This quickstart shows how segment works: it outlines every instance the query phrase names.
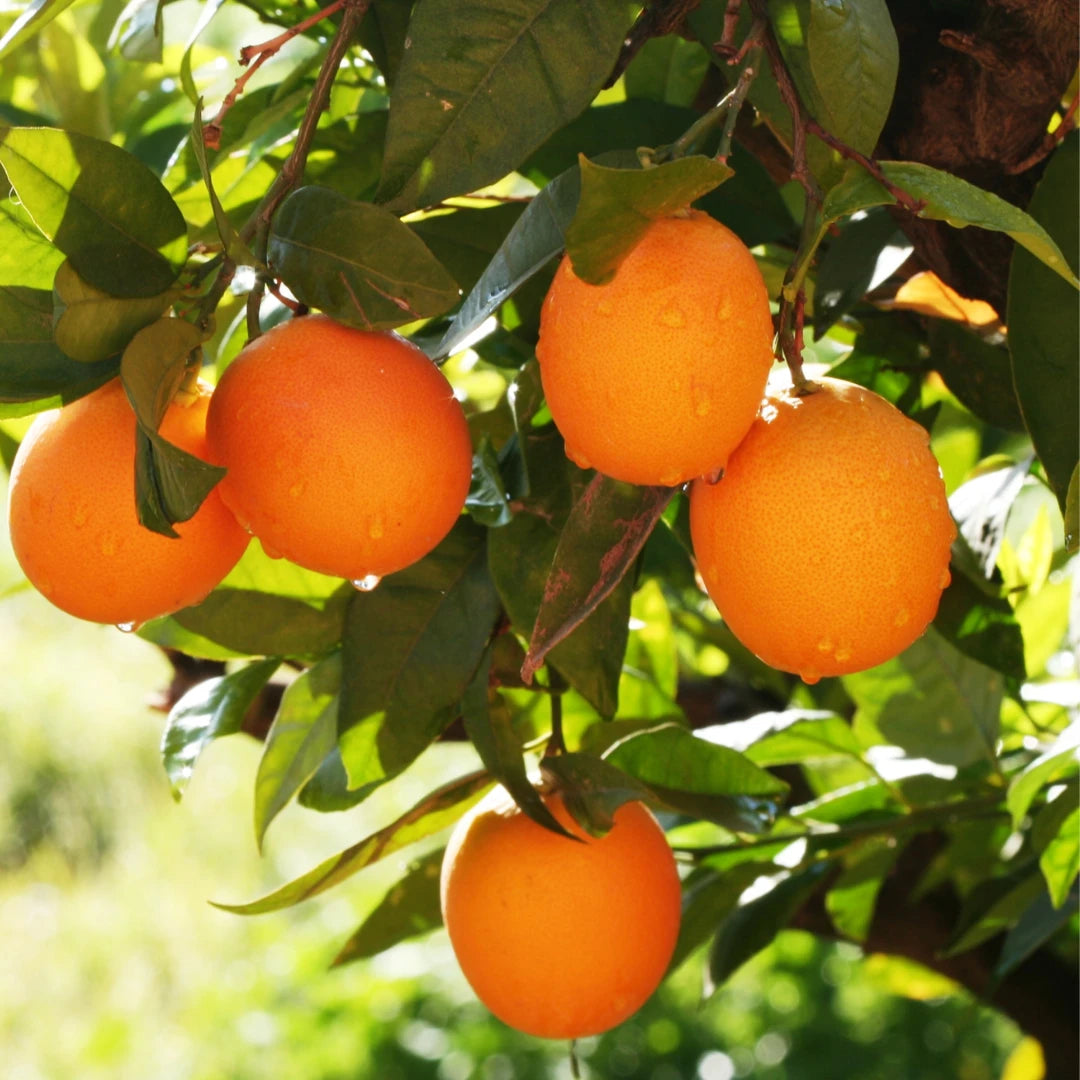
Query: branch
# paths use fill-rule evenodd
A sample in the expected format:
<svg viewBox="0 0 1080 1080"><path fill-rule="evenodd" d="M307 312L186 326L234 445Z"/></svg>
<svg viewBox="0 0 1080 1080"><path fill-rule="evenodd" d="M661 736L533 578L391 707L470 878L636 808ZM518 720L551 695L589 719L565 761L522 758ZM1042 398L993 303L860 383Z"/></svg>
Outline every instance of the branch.
<svg viewBox="0 0 1080 1080"><path fill-rule="evenodd" d="M642 10L627 35L613 69L604 85L605 89L611 87L620 77L640 50L650 38L664 36L680 30L689 12L698 6L701 0L654 0Z"/></svg>
<svg viewBox="0 0 1080 1080"><path fill-rule="evenodd" d="M1006 172L1012 176L1026 171L1047 157L1064 139L1076 126L1077 107L1080 102L1080 94L1069 104L1059 125L1052 131L1046 133L1040 143L1033 152L1019 162L1007 167Z"/></svg>

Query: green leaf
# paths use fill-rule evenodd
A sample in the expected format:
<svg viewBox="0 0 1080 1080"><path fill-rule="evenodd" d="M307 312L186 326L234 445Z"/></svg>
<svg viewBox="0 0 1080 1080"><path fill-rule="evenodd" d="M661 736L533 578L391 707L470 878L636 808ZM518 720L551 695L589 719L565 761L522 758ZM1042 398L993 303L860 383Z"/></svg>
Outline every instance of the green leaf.
<svg viewBox="0 0 1080 1080"><path fill-rule="evenodd" d="M1044 786L1074 772L1080 760L1080 719L1072 723L1039 755L1011 780L1006 799L1007 808L1012 815L1014 827L1019 828L1033 801Z"/></svg>
<svg viewBox="0 0 1080 1080"><path fill-rule="evenodd" d="M566 231L566 247L577 276L592 284L603 284L613 278L620 263L633 249L652 222L684 209L693 201L717 187L732 175L732 169L712 158L696 154L646 169L613 168L593 163L581 155L578 160L581 176L581 196L575 215Z"/></svg>
<svg viewBox="0 0 1080 1080"><path fill-rule="evenodd" d="M333 961L332 967L373 956L399 942L442 926L440 894L440 877L444 849L438 849L412 864L404 878L391 888L380 903L345 944Z"/></svg>
<svg viewBox="0 0 1080 1080"><path fill-rule="evenodd" d="M202 335L194 325L176 318L162 318L138 331L123 352L120 368L125 391L137 417L138 427L136 442L136 504L139 520L143 525L163 535L175 538L174 523L190 520L225 472L223 468L210 464L169 442L158 434L157 429L185 374L189 356L200 344Z"/></svg>
<svg viewBox="0 0 1080 1080"><path fill-rule="evenodd" d="M33 223L23 207L10 198L0 200L0 286L18 286L29 289L51 289L56 272L63 260L63 254L49 242Z"/></svg>
<svg viewBox="0 0 1080 1080"><path fill-rule="evenodd" d="M376 65L382 73L388 86L392 86L405 51L409 19L413 0L372 0L358 30L359 41L371 55Z"/></svg>
<svg viewBox="0 0 1080 1080"><path fill-rule="evenodd" d="M1074 468L1068 487L1064 511L1065 546L1068 554L1076 554L1080 547L1080 463Z"/></svg>
<svg viewBox="0 0 1080 1080"><path fill-rule="evenodd" d="M464 695L462 708L465 730L488 772L503 786L523 813L543 827L568 837L572 836L549 811L537 789L527 776L522 740L514 730L513 717L505 699L491 683L493 649L489 647Z"/></svg>
<svg viewBox="0 0 1080 1080"><path fill-rule="evenodd" d="M868 671L843 677L843 685L858 707L855 722L856 733L877 731L883 740L900 747L912 758L923 758L948 765L961 766L980 761L994 762L1004 682L999 674L960 653L931 628L916 642L896 658Z"/></svg>
<svg viewBox="0 0 1080 1080"><path fill-rule="evenodd" d="M115 357L97 364L82 364L64 355L54 342L52 328L53 302L51 292L27 288L0 286L0 416L17 416L66 403L94 390L116 375L120 363Z"/></svg>
<svg viewBox="0 0 1080 1080"><path fill-rule="evenodd" d="M497 527L507 524L513 516L508 504L508 497L499 467L498 455L493 447L489 436L483 435L473 457L471 485L465 503L466 510L475 521L488 527Z"/></svg>
<svg viewBox="0 0 1080 1080"><path fill-rule="evenodd" d="M69 258L78 275L87 283L116 297L153 297L170 288L186 258L187 232L182 213L152 171L123 149L92 137L50 128L0 128L0 160L18 196L40 230Z"/></svg>
<svg viewBox="0 0 1080 1080"><path fill-rule="evenodd" d="M844 226L838 237L831 242L818 268L814 296L814 332L818 338L842 316L852 309L864 296L887 280L909 256L914 249L887 211L876 209Z"/></svg>
<svg viewBox="0 0 1080 1080"><path fill-rule="evenodd" d="M240 731L247 710L279 666L277 657L254 662L226 675L205 680L192 687L173 707L169 714L161 746L164 767L169 778L174 799L179 801L202 752L213 740Z"/></svg>
<svg viewBox="0 0 1080 1080"><path fill-rule="evenodd" d="M1080 809L1076 805L1076 793L1074 789L1058 798L1069 798L1072 808L1061 824L1056 834L1046 845L1040 856L1039 865L1047 884L1053 906L1059 908L1064 904L1080 869Z"/></svg>
<svg viewBox="0 0 1080 1080"><path fill-rule="evenodd" d="M387 578L371 593L356 593L349 602L343 647L345 667L340 724L340 745L351 788L374 787L395 775L413 761L452 719L481 661L499 612L499 600L488 572L484 542L485 530L463 518L447 538L423 560Z"/></svg>
<svg viewBox="0 0 1080 1080"><path fill-rule="evenodd" d="M338 702L342 676L342 657L335 653L299 675L287 688L267 737L255 780L254 817L256 841L260 851L267 827L332 750L336 742Z"/></svg>
<svg viewBox="0 0 1080 1080"><path fill-rule="evenodd" d="M667 724L651 730L632 735L616 743L605 755L605 760L652 787L703 795L729 796L733 795L778 796L787 792L787 785L736 751L709 741L673 724Z"/></svg>
<svg viewBox="0 0 1080 1080"><path fill-rule="evenodd" d="M543 664L548 653L587 619L616 587L634 563L647 539L674 492L672 488L639 486L617 481L597 472L575 504L561 532L542 597L522 673L527 682Z"/></svg>
<svg viewBox="0 0 1080 1080"><path fill-rule="evenodd" d="M506 300L523 284L563 250L564 233L575 213L580 193L580 171L575 166L553 180L528 204L465 299L453 322L431 354L435 359L455 353L467 338Z"/></svg>
<svg viewBox="0 0 1080 1080"><path fill-rule="evenodd" d="M613 827L615 814L619 807L629 802L638 801L657 807L664 805L650 788L607 761L586 753L561 753L543 757L540 763L541 772L548 780L553 780L567 809L575 820L591 835L602 836Z"/></svg>
<svg viewBox="0 0 1080 1080"><path fill-rule="evenodd" d="M25 42L37 34L57 16L70 6L73 0L31 0L19 16L0 40L0 59L2 59Z"/></svg>
<svg viewBox="0 0 1080 1080"><path fill-rule="evenodd" d="M1007 934L993 974L996 981L1002 979L1018 966L1058 932L1074 914L1075 904L1063 904L1055 909L1047 892L1043 891L1028 907L1014 927Z"/></svg>
<svg viewBox="0 0 1080 1080"><path fill-rule="evenodd" d="M744 754L761 767L803 762L817 758L850 757L861 760L863 747L848 722L835 713L823 710L788 709L782 712L767 712L742 720L699 729L697 737Z"/></svg>
<svg viewBox="0 0 1080 1080"><path fill-rule="evenodd" d="M242 915L262 914L286 908L325 892L363 869L409 845L434 834L454 823L493 786L494 780L485 772L473 772L453 780L431 792L391 823L337 854L329 857L296 879L260 899L244 904L214 904L218 908Z"/></svg>
<svg viewBox="0 0 1080 1080"><path fill-rule="evenodd" d="M517 513L509 524L488 534L488 559L492 577L508 615L520 634L530 634L536 622L563 524L569 514L575 488L580 488L584 475L564 457L561 437L549 427L540 433L523 435L523 450L531 489L528 506ZM610 717L616 712L618 683L626 647L633 582L627 575L575 632L553 649L546 660L603 716Z"/></svg>
<svg viewBox="0 0 1080 1080"><path fill-rule="evenodd" d="M928 321L932 364L961 403L982 420L1008 431L1021 432L1025 430L1013 383L1009 352L1004 346L990 344L962 324L947 319L933 319Z"/></svg>
<svg viewBox="0 0 1080 1080"><path fill-rule="evenodd" d="M819 96L826 107L832 134L863 154L872 155L891 107L899 64L899 45L885 0L810 0L809 29L807 39L810 66Z"/></svg>
<svg viewBox="0 0 1080 1080"><path fill-rule="evenodd" d="M950 585L943 592L933 625L942 636L965 655L1001 673L1011 679L1021 681L1026 678L1023 636L1010 603L1002 597L988 596L962 572L954 571Z"/></svg>
<svg viewBox="0 0 1080 1080"><path fill-rule="evenodd" d="M382 178L377 198L396 210L412 209L476 189L498 179L515 167L552 132L569 122L589 104L612 69L630 19L621 0L453 0L425 0L414 8L405 49L393 88Z"/></svg>
<svg viewBox="0 0 1080 1080"><path fill-rule="evenodd" d="M780 930L784 929L817 886L827 869L827 863L819 862L799 872L782 871L770 877L760 877L741 894L737 906L720 925L710 952L708 973L709 979L708 994L721 985L744 963L769 944Z"/></svg>
<svg viewBox="0 0 1080 1080"><path fill-rule="evenodd" d="M1018 923L1022 915L1046 888L1041 873L1021 867L1006 876L989 879L976 886L966 897L956 927L943 955L952 956L973 948L997 934L1010 929Z"/></svg>
<svg viewBox="0 0 1080 1080"><path fill-rule="evenodd" d="M145 299L117 299L87 284L79 278L69 261L65 261L57 271L54 284L54 335L56 343L67 356L84 363L100 362L121 353L138 331L157 321L179 294L170 291ZM196 336L193 348L199 343Z"/></svg>
<svg viewBox="0 0 1080 1080"><path fill-rule="evenodd" d="M329 601L316 606L301 600L260 591L222 586L216 589L201 603L175 613L172 618L185 629L243 655L299 657L319 655L335 647L342 640L345 606L352 590L345 586Z"/></svg>
<svg viewBox="0 0 1080 1080"><path fill-rule="evenodd" d="M944 221L957 228L973 225L989 230L1005 233L1076 288L1080 284L1054 239L1035 218L997 196L951 174L916 162L887 161L879 163L883 174L889 182L925 204L918 214L920 218ZM822 211L825 222L830 222L859 210L874 206L895 204L895 198L860 166L851 166L846 179L826 195Z"/></svg>
<svg viewBox="0 0 1080 1080"><path fill-rule="evenodd" d="M865 941L869 931L878 894L888 873L899 854L900 848L892 838L874 838L863 843L844 859L844 869L826 894L825 905L831 920L839 933L861 943Z"/></svg>
<svg viewBox="0 0 1080 1080"><path fill-rule="evenodd" d="M345 324L369 330L390 329L412 321L441 314L458 301L458 286L415 233L394 214L379 206L353 201L327 188L308 185L291 193L274 216L268 246L268 263L302 302L322 310Z"/></svg>
<svg viewBox="0 0 1080 1080"><path fill-rule="evenodd" d="M1049 264L1065 281L1050 273L1025 251L1015 250L1009 276L1007 317L1013 377L1023 417L1056 496L1064 509L1070 477L1077 465L1080 430L1080 322L1075 293L1065 282L1075 283L1060 265ZM1080 234L1075 212L1075 193L1080 182L1080 137L1074 133L1056 150L1029 204L1028 213L1058 243L1072 267L1077 267Z"/></svg>
<svg viewBox="0 0 1080 1080"><path fill-rule="evenodd" d="M1005 525L1011 508L1023 485L1031 465L1031 458L1014 463L1008 462L1004 467L980 474L957 488L949 498L949 509L957 524L962 538L984 576L989 579L995 572L997 560L1005 534ZM953 557L957 558L957 548L954 544Z"/></svg>

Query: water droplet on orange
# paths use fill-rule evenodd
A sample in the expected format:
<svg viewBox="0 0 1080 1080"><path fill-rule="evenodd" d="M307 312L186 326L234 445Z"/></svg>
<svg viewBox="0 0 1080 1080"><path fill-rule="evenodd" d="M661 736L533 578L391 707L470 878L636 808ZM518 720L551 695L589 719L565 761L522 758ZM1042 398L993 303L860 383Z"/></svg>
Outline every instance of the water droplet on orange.
<svg viewBox="0 0 1080 1080"><path fill-rule="evenodd" d="M371 592L379 585L382 579L379 575L369 574L351 581L352 586L360 592Z"/></svg>
<svg viewBox="0 0 1080 1080"><path fill-rule="evenodd" d="M682 328L685 324L685 317L682 311L677 307L673 306L665 309L660 316L660 322L665 326L673 328Z"/></svg>

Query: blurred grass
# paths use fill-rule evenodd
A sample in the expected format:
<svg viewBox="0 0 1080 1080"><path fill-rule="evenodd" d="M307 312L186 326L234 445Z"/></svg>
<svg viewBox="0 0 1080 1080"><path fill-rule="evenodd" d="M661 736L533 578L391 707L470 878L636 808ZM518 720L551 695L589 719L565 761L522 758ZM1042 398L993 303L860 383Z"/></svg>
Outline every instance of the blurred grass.
<svg viewBox="0 0 1080 1080"><path fill-rule="evenodd" d="M169 666L156 648L137 638L67 618L20 583L4 530L0 546L0 963L0 1074L7 1080L448 1080L569 1077L566 1047L525 1037L492 1020L463 983L443 933L398 947L369 962L326 971L336 951L414 854L388 859L324 897L286 912L249 920L216 910L206 900L243 901L262 894L391 819L432 783L464 771L474 763L467 747L437 746L406 775L352 812L323 816L292 807L270 829L265 857L258 859L253 838L251 791L260 747L245 736L220 741L204 755L182 803L173 803L157 752L164 718L147 704L168 679ZM924 973L799 933L785 933L706 1004L699 1007L700 959L691 960L630 1023L580 1046L583 1076L689 1080L783 1080L997 1080L1018 1043L1026 1058L1014 1058L1009 1080L1036 1080L1041 1071L1014 1025L970 999L927 983Z"/></svg>

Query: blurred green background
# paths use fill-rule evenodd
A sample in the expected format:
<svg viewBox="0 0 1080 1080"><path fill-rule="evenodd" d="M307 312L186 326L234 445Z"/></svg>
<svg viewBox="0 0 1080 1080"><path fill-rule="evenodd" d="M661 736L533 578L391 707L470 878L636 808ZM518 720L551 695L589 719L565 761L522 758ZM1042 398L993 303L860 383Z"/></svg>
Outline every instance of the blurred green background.
<svg viewBox="0 0 1080 1080"><path fill-rule="evenodd" d="M244 735L218 741L204 754L182 803L173 803L157 751L165 716L151 706L172 672L162 653L142 639L66 617L24 586L3 529L0 546L0 1068L4 1080L432 1080L570 1077L567 1047L520 1035L491 1018L463 983L443 932L397 947L370 961L327 970L338 949L416 853L385 859L330 894L284 912L248 919L214 909L208 900L243 901L258 896L394 818L436 778L456 776L474 764L468 747L440 744L379 795L346 814L320 815L292 806L272 828L263 857L256 852L250 817L259 744ZM1036 1080L1042 1073L1040 1048L1005 1018L923 969L788 931L702 1005L702 958L692 957L633 1021L578 1046L583 1077L835 1080Z"/></svg>

